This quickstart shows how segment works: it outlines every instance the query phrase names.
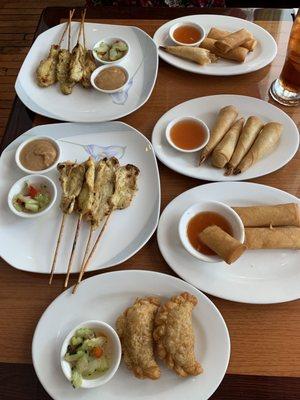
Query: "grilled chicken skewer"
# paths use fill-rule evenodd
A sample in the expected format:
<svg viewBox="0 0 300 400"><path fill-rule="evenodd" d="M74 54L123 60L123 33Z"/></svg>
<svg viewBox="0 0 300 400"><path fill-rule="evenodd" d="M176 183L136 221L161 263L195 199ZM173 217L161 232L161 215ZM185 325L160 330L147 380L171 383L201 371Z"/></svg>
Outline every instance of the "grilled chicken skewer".
<svg viewBox="0 0 300 400"><path fill-rule="evenodd" d="M61 200L60 207L63 213L60 230L57 241L50 274L49 284L51 284L55 270L57 256L61 240L63 233L66 216L71 214L74 210L76 198L79 194L81 189L85 170L83 166L70 161L58 164L57 168L60 174L59 179L61 184L62 192L62 196Z"/></svg>
<svg viewBox="0 0 300 400"><path fill-rule="evenodd" d="M58 61L59 52L61 43L64 37L68 27L68 22L66 25L60 40L58 44L52 44L47 58L43 59L40 63L36 71L36 76L38 85L42 87L47 87L55 83L57 79L56 73L56 69Z"/></svg>
<svg viewBox="0 0 300 400"><path fill-rule="evenodd" d="M71 25L71 21L75 10L69 11L68 30L68 49L59 49L58 61L57 65L56 70L57 81L59 82L61 92L66 95L71 94L74 86L75 82L71 81L69 77L69 68L71 55L70 50Z"/></svg>
<svg viewBox="0 0 300 400"><path fill-rule="evenodd" d="M117 209L121 210L129 207L135 194L137 190L137 179L140 171L137 167L133 165L127 164L127 165L120 167L116 170L115 175L114 190L112 195L108 198L106 202L101 209L102 214L106 215L106 219L104 224L98 236L90 254L82 266L78 279L77 283L74 287L72 293L75 293L80 282L81 282L83 275L87 268L96 250L102 236L108 223L110 217L113 211Z"/></svg>
<svg viewBox="0 0 300 400"><path fill-rule="evenodd" d="M78 34L77 43L75 47L73 48L70 60L70 79L74 82L80 82L83 76L84 51L83 47L80 43L80 39L82 31L85 16L86 10L84 10L81 20Z"/></svg>

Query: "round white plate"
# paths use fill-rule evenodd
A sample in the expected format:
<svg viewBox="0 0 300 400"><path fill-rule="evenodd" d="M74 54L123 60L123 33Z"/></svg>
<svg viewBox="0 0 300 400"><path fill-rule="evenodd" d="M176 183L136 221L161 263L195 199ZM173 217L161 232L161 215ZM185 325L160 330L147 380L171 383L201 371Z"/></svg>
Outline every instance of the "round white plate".
<svg viewBox="0 0 300 400"><path fill-rule="evenodd" d="M249 53L244 63L238 63L220 58L216 63L202 66L187 60L182 59L173 55L169 54L163 50L159 49L159 55L163 60L180 69L195 73L208 75L223 76L229 76L248 73L262 68L272 62L276 55L277 51L277 46L275 41L269 33L261 27L249 21L234 17L218 15L206 15L195 15L187 16L172 20L161 26L155 33L153 39L158 46L174 45L168 34L170 27L177 22L188 21L200 24L205 30L207 35L211 27L216 27L222 30L226 30L232 32L244 28L250 31L258 41L258 43L254 51Z"/></svg>
<svg viewBox="0 0 300 400"><path fill-rule="evenodd" d="M85 23L87 47L91 49L100 37L116 36L124 38L130 45L130 55L119 64L125 66L129 72L131 79L123 92L110 95L99 92L93 89L85 89L77 84L71 95L65 96L60 92L58 83L47 88L40 88L37 84L35 78L35 71L41 59L46 57L51 43L58 43L63 29L63 23L40 34L33 44L23 63L17 78L18 84L14 86L19 97L28 108L34 109L36 104L40 113L48 117L75 122L99 122L117 119L129 114L141 107L149 99L156 80L158 64L158 54L156 46L152 39L143 31L136 27L89 23ZM72 25L72 47L75 44L79 23L75 22ZM66 37L61 45L65 47Z"/></svg>
<svg viewBox="0 0 300 400"><path fill-rule="evenodd" d="M266 186L252 183L234 182L229 183L213 183L200 186L187 191L175 198L164 210L161 216L157 232L158 244L163 257L172 269L181 277L203 291L212 295L229 300L248 303L276 303L294 300L300 298L300 250L255 250L247 251L233 264L229 266L224 262L216 264L201 262L186 252L180 241L178 231L178 225L180 217L185 210L200 199L205 200L221 201L231 206L243 206L265 204L274 204L294 202L298 203L299 199L283 191Z"/></svg>
<svg viewBox="0 0 300 400"><path fill-rule="evenodd" d="M19 137L4 150L0 159L0 195L3 200L0 205L0 255L13 267L30 272L49 273L50 268L62 216L59 206L60 196L60 187L56 170L45 174L53 179L59 191L57 200L52 209L44 216L37 218L33 221L17 217L10 211L6 200L8 192L13 183L25 175L16 165L14 158L16 149L20 143L32 136L50 136L58 140L62 151L61 160L76 160L80 162L86 160L89 155L94 155L95 158L114 155L118 157L121 164L131 163L136 165L141 171L138 180L139 189L130 207L125 210L117 211L113 214L101 240L101 244L90 265L89 270L95 270L109 267L121 263L133 255L149 240L156 228L158 222L160 207L160 182L156 159L150 142L139 132L133 128L121 122L111 122L98 124L79 124L69 123L38 126L28 131ZM73 240L77 218L73 214L67 218L60 250L57 260L56 273L65 273L68 262ZM76 272L80 270L81 258L84 251L89 229L88 224L82 223L72 271ZM97 230L93 237L97 237Z"/></svg>
<svg viewBox="0 0 300 400"><path fill-rule="evenodd" d="M230 353L230 339L226 325L220 313L214 305L206 296L190 285L180 279L167 275L154 272L133 270L101 274L83 281L75 295L72 295L70 289L61 294L47 309L39 321L33 338L32 351L32 357L35 370L41 383L54 400L96 400L100 399L111 400L117 399L128 400L158 399L163 400L207 400L217 388L222 380L228 365ZM60 350L63 340L70 330L81 322L92 319L100 319L114 327L117 317L139 297L150 295L158 295L165 302L169 297L187 291L197 297L198 303L193 312L193 323L196 340L196 354L203 367L204 371L201 375L184 379L179 377L161 364L161 378L156 381L136 379L126 367L123 362L113 379L108 383L101 387L89 390L83 389L74 390L64 376L60 366Z"/></svg>
<svg viewBox="0 0 300 400"><path fill-rule="evenodd" d="M167 112L159 119L154 128L152 136L152 143L156 154L160 161L173 170L187 176L204 180L215 181L237 181L250 179L268 174L280 168L290 161L298 150L299 142L299 135L298 128L290 117L278 108L262 100L252 97L236 95L215 95L213 96L201 97L187 101L176 106ZM278 147L269 155L258 162L246 171L238 175L224 176L224 169L219 169L212 166L209 159L199 167L199 152L191 153L184 153L177 151L168 144L165 135L165 130L168 123L175 118L187 116L194 116L202 119L211 129L220 109L228 105L234 105L239 111L239 115L247 119L250 115L255 115L261 118L265 123L273 121L279 122L283 124L283 130Z"/></svg>

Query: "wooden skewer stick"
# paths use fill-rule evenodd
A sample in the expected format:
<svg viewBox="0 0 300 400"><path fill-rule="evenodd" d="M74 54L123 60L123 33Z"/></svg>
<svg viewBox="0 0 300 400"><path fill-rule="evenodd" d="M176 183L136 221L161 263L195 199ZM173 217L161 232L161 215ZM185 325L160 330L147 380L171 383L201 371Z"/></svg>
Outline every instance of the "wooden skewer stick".
<svg viewBox="0 0 300 400"><path fill-rule="evenodd" d="M66 279L65 277L64 287L66 288L68 284L69 279L72 267L73 260L74 256L80 229L81 225L82 218L82 214L79 214L76 230L75 234L72 248L68 266L67 270Z"/></svg>
<svg viewBox="0 0 300 400"><path fill-rule="evenodd" d="M71 35L71 23L75 10L74 8L72 11L69 11L68 28L69 28L68 33L68 51L70 51L70 47Z"/></svg>
<svg viewBox="0 0 300 400"><path fill-rule="evenodd" d="M69 20L68 23L67 21L63 32L59 42L58 44L59 48L63 40L67 30L69 26Z"/></svg>
<svg viewBox="0 0 300 400"><path fill-rule="evenodd" d="M80 39L83 27L85 17L86 13L86 9L84 9L84 10L81 17L80 26L77 39L77 44L78 44Z"/></svg>
<svg viewBox="0 0 300 400"><path fill-rule="evenodd" d="M73 288L72 293L73 294L76 292L77 288L80 283L85 272L95 252L106 228L111 215L113 210L107 215L107 216L106 220L99 234L91 251L88 257L81 267L81 270L77 282Z"/></svg>
<svg viewBox="0 0 300 400"><path fill-rule="evenodd" d="M53 278L54 273L55 271L56 263L58 252L60 245L61 240L64 228L65 221L66 217L66 214L63 214L59 233L56 245L56 247L53 259L51 270L50 274L49 285L51 285Z"/></svg>
<svg viewBox="0 0 300 400"><path fill-rule="evenodd" d="M92 238L92 234L93 230L91 225L90 227L88 239L86 245L84 256L82 262L81 269L82 267L86 261L87 256L89 251L91 239Z"/></svg>

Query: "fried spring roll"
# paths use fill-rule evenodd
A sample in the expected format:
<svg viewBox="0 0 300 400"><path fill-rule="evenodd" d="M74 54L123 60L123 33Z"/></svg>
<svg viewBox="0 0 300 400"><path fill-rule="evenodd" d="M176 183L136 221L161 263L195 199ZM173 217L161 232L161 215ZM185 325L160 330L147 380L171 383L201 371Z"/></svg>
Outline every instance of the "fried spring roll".
<svg viewBox="0 0 300 400"><path fill-rule="evenodd" d="M265 125L264 127L258 135L254 143L248 152L236 168L235 167L234 174L236 175L247 170L258 161L272 152L278 144L283 129L282 124L273 122L272 122Z"/></svg>
<svg viewBox="0 0 300 400"><path fill-rule="evenodd" d="M226 171L225 175L229 175L233 173L234 170L238 165L251 147L263 126L263 122L259 118L255 116L250 116L247 120L241 133L237 144L233 154L229 162L226 167Z"/></svg>
<svg viewBox="0 0 300 400"><path fill-rule="evenodd" d="M290 204L266 205L260 206L238 207L233 207L242 220L245 227L253 227L288 226L296 226L300 227L300 208L299 204L289 203Z"/></svg>
<svg viewBox="0 0 300 400"><path fill-rule="evenodd" d="M246 241L245 242L248 249L300 249L300 227L288 227L268 228L264 228L260 227L258 228L245 228Z"/></svg>
<svg viewBox="0 0 300 400"><path fill-rule="evenodd" d="M230 105L225 107L220 110L216 121L210 133L210 137L209 141L205 147L201 150L200 154L200 158L199 165L203 163L210 154L221 140L237 118L238 112L234 106Z"/></svg>
<svg viewBox="0 0 300 400"><path fill-rule="evenodd" d="M197 47L175 46L165 46L167 47L160 46L160 48L166 51L166 52L179 57L185 59L192 61L200 65L203 65L211 63L216 61L217 60L217 56L216 55L211 53L207 50L202 48Z"/></svg>
<svg viewBox="0 0 300 400"><path fill-rule="evenodd" d="M217 28L213 27L212 27L209 32L207 36L207 38L215 39L216 40L220 40L231 34L231 32L221 30ZM255 39L250 39L242 44L241 47L248 49L249 51L253 51L257 44L257 40Z"/></svg>
<svg viewBox="0 0 300 400"><path fill-rule="evenodd" d="M251 33L246 29L241 29L241 30L234 32L222 39L217 40L215 44L216 48L225 53L236 48L240 46L247 41L253 39L253 37Z"/></svg>
<svg viewBox="0 0 300 400"><path fill-rule="evenodd" d="M231 157L233 153L239 137L241 131L244 123L244 118L240 118L235 122L219 143L215 148L212 154L212 165L218 168L223 168L227 164Z"/></svg>
<svg viewBox="0 0 300 400"><path fill-rule="evenodd" d="M237 260L244 252L246 250L246 246L230 235L219 227L215 225L211 225L202 231L199 235L200 240L207 246L223 259L227 264L231 264Z"/></svg>
<svg viewBox="0 0 300 400"><path fill-rule="evenodd" d="M217 49L215 45L216 41L215 39L207 38L206 38L201 42L200 47L208 50L212 53L222 58L231 60L239 62L244 62L245 59L249 52L249 50L243 47L238 47L225 53L222 52Z"/></svg>

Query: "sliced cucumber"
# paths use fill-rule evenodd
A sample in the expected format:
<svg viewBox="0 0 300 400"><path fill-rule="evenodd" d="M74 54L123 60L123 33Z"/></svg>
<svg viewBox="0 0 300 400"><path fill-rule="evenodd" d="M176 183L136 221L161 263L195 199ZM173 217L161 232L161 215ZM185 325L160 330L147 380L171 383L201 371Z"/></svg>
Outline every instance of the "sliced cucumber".
<svg viewBox="0 0 300 400"><path fill-rule="evenodd" d="M75 334L78 337L80 337L84 339L90 339L95 337L94 331L92 329L88 328L81 328L77 330Z"/></svg>
<svg viewBox="0 0 300 400"><path fill-rule="evenodd" d="M39 210L39 205L37 204L32 204L28 202L26 203L25 204L25 209L28 210L32 212L38 212Z"/></svg>
<svg viewBox="0 0 300 400"><path fill-rule="evenodd" d="M78 350L75 354L71 354L67 353L66 354L64 357L65 361L70 362L70 363L78 361L82 356L83 358L83 355L85 355L84 351L80 350Z"/></svg>
<svg viewBox="0 0 300 400"><path fill-rule="evenodd" d="M73 368L72 371L71 377L71 381L72 385L75 389L81 387L82 383L82 377L80 373L78 372L76 368Z"/></svg>

